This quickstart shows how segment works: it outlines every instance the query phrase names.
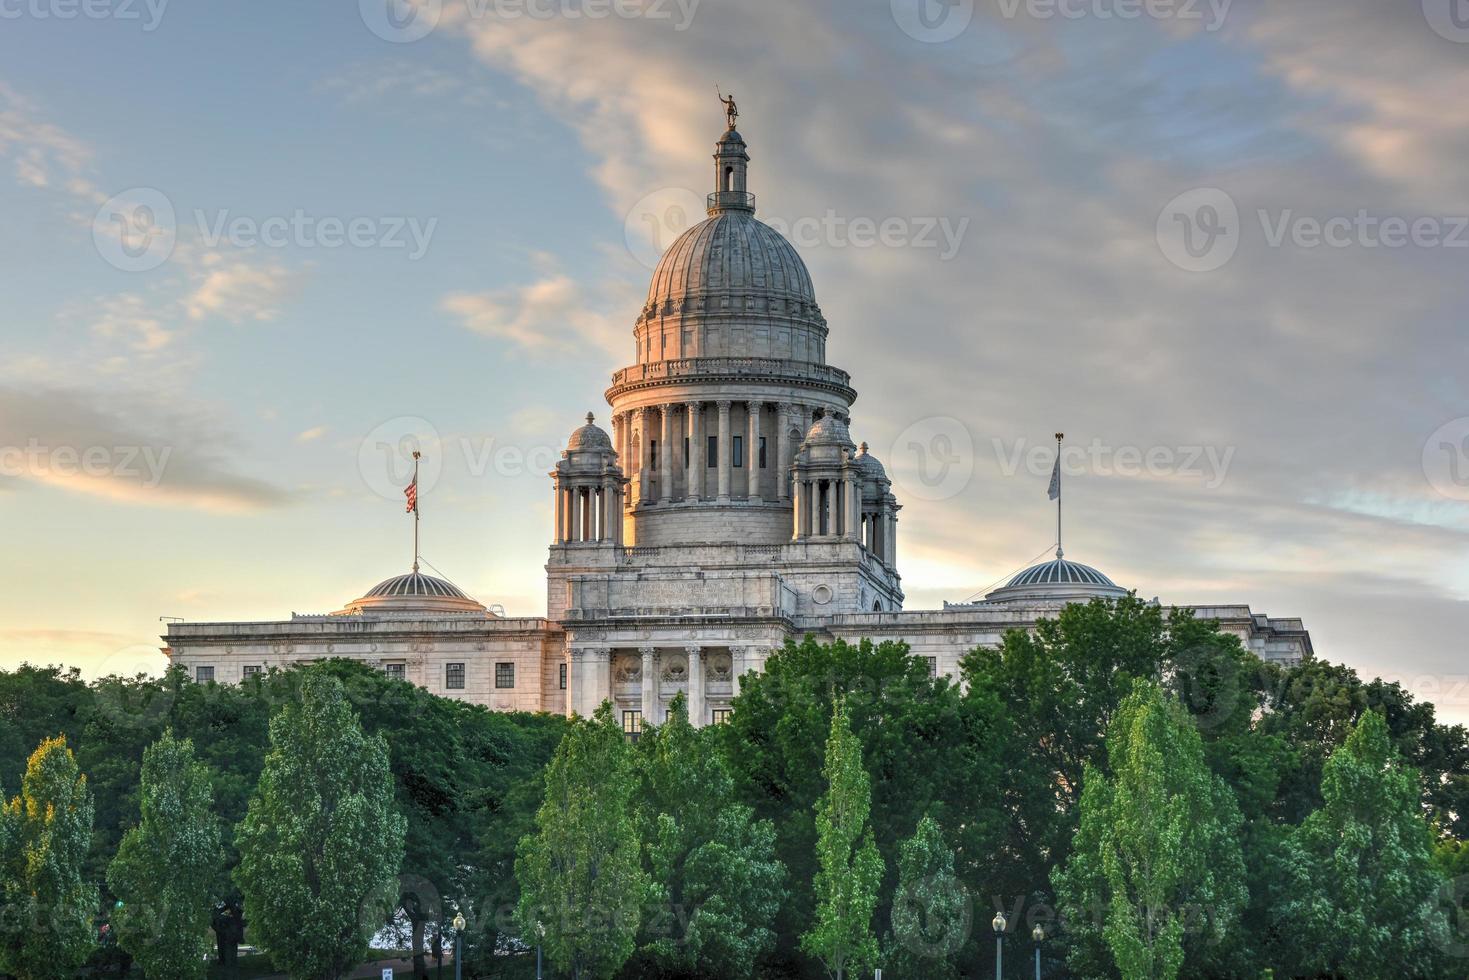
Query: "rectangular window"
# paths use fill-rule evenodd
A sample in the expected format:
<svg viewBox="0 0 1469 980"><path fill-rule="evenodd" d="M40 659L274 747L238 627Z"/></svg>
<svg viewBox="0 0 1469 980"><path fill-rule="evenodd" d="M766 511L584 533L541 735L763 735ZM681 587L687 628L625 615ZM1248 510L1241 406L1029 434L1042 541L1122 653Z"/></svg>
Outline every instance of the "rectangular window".
<svg viewBox="0 0 1469 980"><path fill-rule="evenodd" d="M743 438L740 436L734 436L732 440L732 450L733 462L732 464L734 468L742 468L744 464L743 461Z"/></svg>
<svg viewBox="0 0 1469 980"><path fill-rule="evenodd" d="M716 469L718 465L718 436L707 436L706 468L711 469Z"/></svg>
<svg viewBox="0 0 1469 980"><path fill-rule="evenodd" d="M214 681L215 675L215 668L212 666L196 666L195 680L199 683L209 683Z"/></svg>
<svg viewBox="0 0 1469 980"><path fill-rule="evenodd" d="M495 664L495 688L500 689L511 689L515 687L515 663L501 663Z"/></svg>
<svg viewBox="0 0 1469 980"><path fill-rule="evenodd" d="M445 667L445 689L462 690L465 686L465 663L447 663Z"/></svg>
<svg viewBox="0 0 1469 980"><path fill-rule="evenodd" d="M713 709L712 714L712 722L716 725L728 723L732 714L732 709Z"/></svg>
<svg viewBox="0 0 1469 980"><path fill-rule="evenodd" d="M623 710L622 715L622 732L634 741L641 734L642 714L641 710Z"/></svg>
<svg viewBox="0 0 1469 980"><path fill-rule="evenodd" d="M262 667L259 665L245 665L242 669L243 677L247 678L258 675L262 672Z"/></svg>
<svg viewBox="0 0 1469 980"><path fill-rule="evenodd" d="M384 666L385 675L390 679L401 681L406 680L406 665L403 663L389 663Z"/></svg>
<svg viewBox="0 0 1469 980"><path fill-rule="evenodd" d="M938 669L938 658L935 656L927 656L924 658L927 663L929 676L932 679L937 677Z"/></svg>
<svg viewBox="0 0 1469 980"><path fill-rule="evenodd" d="M758 451L758 464L759 468L763 469L767 467L767 460L766 439L763 435L759 440Z"/></svg>
<svg viewBox="0 0 1469 980"><path fill-rule="evenodd" d="M651 458L651 465L655 470L659 465L659 444L657 439L650 439L649 443Z"/></svg>
<svg viewBox="0 0 1469 980"><path fill-rule="evenodd" d="M558 665L558 679L559 689L563 690L567 690L567 666L564 662Z"/></svg>
<svg viewBox="0 0 1469 980"><path fill-rule="evenodd" d="M686 437L683 441L683 466L686 470L689 466L690 460L690 440Z"/></svg>

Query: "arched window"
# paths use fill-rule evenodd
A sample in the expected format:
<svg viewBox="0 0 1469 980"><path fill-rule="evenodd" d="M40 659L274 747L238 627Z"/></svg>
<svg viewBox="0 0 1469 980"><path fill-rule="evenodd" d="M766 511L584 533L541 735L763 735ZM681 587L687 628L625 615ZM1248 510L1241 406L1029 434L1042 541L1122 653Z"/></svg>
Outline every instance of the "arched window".
<svg viewBox="0 0 1469 980"><path fill-rule="evenodd" d="M726 166L724 174L724 191L734 191L734 170L732 166Z"/></svg>

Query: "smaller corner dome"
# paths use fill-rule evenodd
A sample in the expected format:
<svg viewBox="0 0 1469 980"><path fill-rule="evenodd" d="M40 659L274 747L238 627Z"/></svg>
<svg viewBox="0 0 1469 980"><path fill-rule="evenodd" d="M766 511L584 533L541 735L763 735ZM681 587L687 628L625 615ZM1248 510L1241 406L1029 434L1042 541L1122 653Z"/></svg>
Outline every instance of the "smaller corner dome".
<svg viewBox="0 0 1469 980"><path fill-rule="evenodd" d="M878 459L870 454L868 444L864 442L859 445L859 452L854 461L862 470L865 476L871 479L888 480L885 469Z"/></svg>
<svg viewBox="0 0 1469 980"><path fill-rule="evenodd" d="M595 424L595 416L589 411L586 416L586 424L575 430L571 436L567 446L567 452L594 451L612 451L612 442L608 433Z"/></svg>
<svg viewBox="0 0 1469 980"><path fill-rule="evenodd" d="M412 613L416 614L465 613L494 617L485 606L469 597L461 590L446 580L423 574L415 569L411 573L391 577L377 584L362 597L347 604L337 615L372 613Z"/></svg>
<svg viewBox="0 0 1469 980"><path fill-rule="evenodd" d="M810 427L803 441L803 445L808 447L831 446L839 446L849 449L855 449L846 423L834 414L826 414L817 419Z"/></svg>
<svg viewBox="0 0 1469 980"><path fill-rule="evenodd" d="M1093 567L1059 557L1030 567L1015 575L1005 586L989 593L985 598L989 601L1019 599L1086 599L1096 597L1120 598L1128 594L1126 590L1118 586L1107 576Z"/></svg>

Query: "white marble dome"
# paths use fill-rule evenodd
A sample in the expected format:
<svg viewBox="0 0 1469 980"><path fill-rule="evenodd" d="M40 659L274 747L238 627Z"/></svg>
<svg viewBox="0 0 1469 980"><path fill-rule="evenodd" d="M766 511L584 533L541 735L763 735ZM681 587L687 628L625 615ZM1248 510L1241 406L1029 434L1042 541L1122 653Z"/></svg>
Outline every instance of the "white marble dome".
<svg viewBox="0 0 1469 980"><path fill-rule="evenodd" d="M771 300L781 300L789 312L801 312L804 305L815 313L816 299L810 274L794 247L780 233L743 210L729 210L714 215L684 231L665 252L652 277L645 307L650 312L668 313L685 306L693 298L758 292Z"/></svg>
<svg viewBox="0 0 1469 980"><path fill-rule="evenodd" d="M610 435L604 430L595 424L595 416L589 412L585 418L585 424L574 431L569 439L567 447L567 452L612 451L612 443Z"/></svg>
<svg viewBox="0 0 1469 980"><path fill-rule="evenodd" d="M1128 594L1126 590L1116 585L1110 578L1093 567L1067 560L1058 551L1057 558L1030 567L1017 574L1004 586L989 593L985 598L990 601L1049 599L1084 600L1095 597L1119 598Z"/></svg>
<svg viewBox="0 0 1469 980"><path fill-rule="evenodd" d="M715 160L720 169L719 182L708 198L708 217L680 234L663 254L653 274L646 299L635 328L639 363L702 358L751 357L824 364L827 326L816 300L810 272L792 244L779 231L755 218L755 196L745 188L748 155L742 138L731 129L717 145Z"/></svg>
<svg viewBox="0 0 1469 980"><path fill-rule="evenodd" d="M463 613L494 617L484 605L467 596L463 591L446 580L423 574L416 567L412 572L392 577L377 584L362 597L347 604L337 615L386 614L424 614Z"/></svg>

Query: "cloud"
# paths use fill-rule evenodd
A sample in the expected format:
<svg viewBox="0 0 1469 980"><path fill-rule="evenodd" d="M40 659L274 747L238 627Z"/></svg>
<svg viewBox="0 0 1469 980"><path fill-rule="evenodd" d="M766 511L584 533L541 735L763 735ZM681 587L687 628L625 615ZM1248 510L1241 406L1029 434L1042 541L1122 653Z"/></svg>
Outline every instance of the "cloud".
<svg viewBox="0 0 1469 980"><path fill-rule="evenodd" d="M321 438L328 431L326 426L314 426L299 433L296 437L297 443L305 443L315 441Z"/></svg>
<svg viewBox="0 0 1469 980"><path fill-rule="evenodd" d="M459 292L448 294L441 300L440 309L458 319L465 328L483 335L507 341L524 351L541 354L574 351L589 343L609 354L620 354L625 331L619 330L611 315L600 308L579 282L557 268L551 257L537 256L537 263L544 273L541 278L525 285L481 292Z"/></svg>
<svg viewBox="0 0 1469 980"><path fill-rule="evenodd" d="M233 323L270 321L279 318L281 305L300 287L301 274L274 263L262 265L239 259L222 259L202 274L202 280L185 301L188 315L193 321L215 317Z"/></svg>
<svg viewBox="0 0 1469 980"><path fill-rule="evenodd" d="M75 176L88 165L93 153L85 143L54 124L40 119L38 106L4 82L0 82L0 153L13 158L16 178L23 184L36 188L48 188L61 179L65 188L87 190L90 185Z"/></svg>
<svg viewBox="0 0 1469 980"><path fill-rule="evenodd" d="M37 483L125 503L165 507L183 507L231 513L280 506L288 502L287 492L264 481L238 473L229 465L238 448L236 437L208 421L204 413L154 404L135 396L60 388L25 388L0 385L0 482Z"/></svg>

